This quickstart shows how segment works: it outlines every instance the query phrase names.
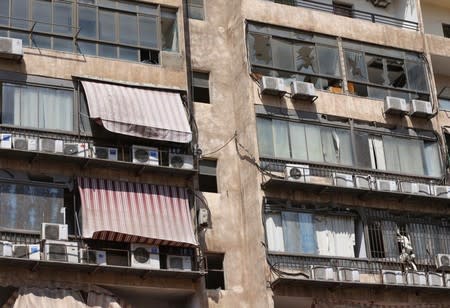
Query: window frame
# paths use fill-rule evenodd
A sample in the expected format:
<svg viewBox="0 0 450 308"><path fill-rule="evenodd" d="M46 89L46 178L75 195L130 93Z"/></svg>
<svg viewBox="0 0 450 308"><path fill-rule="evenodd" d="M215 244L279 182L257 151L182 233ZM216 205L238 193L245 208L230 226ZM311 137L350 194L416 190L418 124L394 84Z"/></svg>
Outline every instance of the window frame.
<svg viewBox="0 0 450 308"><path fill-rule="evenodd" d="M192 2L192 0L188 0L187 6L188 4L188 18L191 19L203 21L206 20L206 13L205 6L205 2L204 0L200 0L202 1L202 4L197 4ZM195 18L191 16L190 9L191 7L199 9L201 9L202 14L201 18Z"/></svg>
<svg viewBox="0 0 450 308"><path fill-rule="evenodd" d="M443 36L447 38L450 38L450 24L444 23L442 23Z"/></svg>
<svg viewBox="0 0 450 308"><path fill-rule="evenodd" d="M87 55L111 59L128 61L142 63L161 64L160 57L161 52L169 52L180 53L181 46L179 41L180 23L178 9L150 3L133 2L134 10L128 10L124 7L122 2L115 1L114 7L106 6L101 4L63 0L57 2L54 0L50 0L52 25L50 25L51 31L32 31L29 38L30 29L26 27L15 27L12 23L12 0L8 0L9 10L7 18L7 25L0 25L0 31L4 31L8 37L22 38L24 47L49 49L62 52L67 52ZM162 45L161 16L163 10L172 10L175 12L176 24L177 45L175 49L171 50L163 50ZM120 42L120 31L119 15L124 13L133 15L136 19L136 36L137 40L136 44L132 44ZM96 18L95 23L95 37L85 37L79 35L80 19L79 9L86 8L94 9ZM140 24L141 25L140 17L145 17L150 18L155 21L156 46L148 46L141 42ZM115 37L113 41L106 40L99 37L100 29L100 12L109 12L114 14L114 29ZM53 24L55 17L56 4L63 4L70 5L71 11L71 26ZM30 24L34 21L33 16L33 11L34 3L38 0L27 0L27 18L26 23ZM120 53L121 48L132 48L136 53L136 59L134 60L123 58ZM111 46L115 51L115 57L100 54L100 45ZM71 48L55 48L57 40L71 40ZM80 44L94 44L95 52L82 52ZM41 37L48 37L50 46L39 46L35 39ZM70 27L70 33L62 33L54 29L59 26ZM147 7L153 7L149 11ZM156 53L159 53L156 59Z"/></svg>
<svg viewBox="0 0 450 308"><path fill-rule="evenodd" d="M208 72L193 70L192 73L192 101L200 103L211 104L211 100L210 81L210 72ZM204 90L206 89L208 97L204 100L200 100L196 99L196 88L199 88ZM206 80L207 84L207 86L203 84L196 82L198 79ZM205 77L207 78L199 78L199 76ZM197 79L196 77L197 74Z"/></svg>

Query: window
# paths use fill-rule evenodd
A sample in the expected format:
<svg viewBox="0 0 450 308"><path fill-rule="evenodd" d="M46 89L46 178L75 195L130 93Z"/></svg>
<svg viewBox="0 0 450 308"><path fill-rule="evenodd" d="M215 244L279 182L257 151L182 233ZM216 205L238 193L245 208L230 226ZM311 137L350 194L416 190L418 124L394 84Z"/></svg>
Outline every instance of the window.
<svg viewBox="0 0 450 308"><path fill-rule="evenodd" d="M449 38L450 38L450 24L442 24L443 32L444 37Z"/></svg>
<svg viewBox="0 0 450 308"><path fill-rule="evenodd" d="M450 87L444 87L440 92L438 96L440 110L450 111Z"/></svg>
<svg viewBox="0 0 450 308"><path fill-rule="evenodd" d="M64 205L64 191L62 188L46 186L41 186L21 184L5 183L0 183L0 224L1 228L13 231L16 230L40 232L42 222L57 223L63 223L63 216L60 211Z"/></svg>
<svg viewBox="0 0 450 308"><path fill-rule="evenodd" d="M348 91L359 96L369 97L379 99L384 99L387 95L404 98L408 101L412 99L429 99L428 88L424 63L418 54L380 47L344 41L344 56L348 82Z"/></svg>
<svg viewBox="0 0 450 308"><path fill-rule="evenodd" d="M439 147L435 137L424 136L419 138L390 134L386 132L378 134L376 132L370 133L354 129L353 133L346 127L334 127L322 125L275 119L259 116L257 120L257 133L260 157L281 159L285 160L302 161L349 166L354 166L379 170L385 170L389 172L422 176L440 177L442 172L440 161Z"/></svg>
<svg viewBox="0 0 450 308"><path fill-rule="evenodd" d="M193 94L192 92L194 102L210 103L209 82L209 73L197 72L193 72L193 78L192 82L193 86Z"/></svg>
<svg viewBox="0 0 450 308"><path fill-rule="evenodd" d="M353 17L353 5L351 4L349 4L338 2L333 1L333 12L334 14L348 17Z"/></svg>
<svg viewBox="0 0 450 308"><path fill-rule="evenodd" d="M213 160L200 160L199 163L199 190L203 192L209 192L216 193L218 192L217 181L216 175L217 161Z"/></svg>
<svg viewBox="0 0 450 308"><path fill-rule="evenodd" d="M204 12L204 0L188 0L188 14L189 18L194 19L200 20L204 20L205 19Z"/></svg>
<svg viewBox="0 0 450 308"><path fill-rule="evenodd" d="M74 131L74 105L73 90L60 89L7 83L2 83L2 123L7 124L24 127L52 130Z"/></svg>
<svg viewBox="0 0 450 308"><path fill-rule="evenodd" d="M208 271L205 278L206 284L206 289L220 289L225 290L224 270L223 266L224 254L216 253L206 253L207 267Z"/></svg>
<svg viewBox="0 0 450 308"><path fill-rule="evenodd" d="M256 74L265 75L284 78L288 81L294 80L310 82L314 84L317 89L326 89L335 92L341 92L341 77L339 55L336 39L331 37L309 33L278 27L255 24L249 24L247 41L252 72Z"/></svg>
<svg viewBox="0 0 450 308"><path fill-rule="evenodd" d="M267 247L269 251L276 251L290 253L296 253L329 256L352 257L362 257L356 247L359 247L364 240L364 236L361 230L356 228L357 219L353 216L332 215L328 215L321 213L310 213L302 212L283 211L279 212L272 212L266 213L265 223L266 227ZM356 239L361 242L356 244ZM358 238L356 236L357 230L358 230Z"/></svg>
<svg viewBox="0 0 450 308"><path fill-rule="evenodd" d="M66 2L37 0L19 1L7 0L1 1L0 8L1 12L9 12L9 16L0 18L0 25L12 27L8 36L22 39L24 46L52 49L111 58L115 58L146 63L159 63L159 54L160 50L178 52L177 11L156 5L125 1L88 1ZM29 31L33 22L36 22L31 37Z"/></svg>

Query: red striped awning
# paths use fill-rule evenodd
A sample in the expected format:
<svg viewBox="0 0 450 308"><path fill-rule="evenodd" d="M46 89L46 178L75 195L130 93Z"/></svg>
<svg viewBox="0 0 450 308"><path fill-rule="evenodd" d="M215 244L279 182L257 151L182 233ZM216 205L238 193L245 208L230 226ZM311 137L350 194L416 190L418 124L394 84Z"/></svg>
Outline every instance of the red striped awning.
<svg viewBox="0 0 450 308"><path fill-rule="evenodd" d="M191 141L192 135L186 111L183 104L179 93L157 90L153 90L98 82L90 81L81 81L86 95L90 118L95 119L108 130L117 133L139 137L173 142L186 143Z"/></svg>
<svg viewBox="0 0 450 308"><path fill-rule="evenodd" d="M198 246L193 230L193 224L189 207L187 192L185 188L167 186L88 178L78 178L78 185L81 197L82 233L83 238L88 238L104 240L127 242L136 242L161 245Z"/></svg>

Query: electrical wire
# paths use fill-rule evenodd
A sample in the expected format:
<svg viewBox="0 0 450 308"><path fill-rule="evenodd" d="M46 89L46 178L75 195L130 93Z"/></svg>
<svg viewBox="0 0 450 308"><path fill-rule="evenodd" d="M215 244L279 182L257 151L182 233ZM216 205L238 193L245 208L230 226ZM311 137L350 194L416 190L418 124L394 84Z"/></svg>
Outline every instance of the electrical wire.
<svg viewBox="0 0 450 308"><path fill-rule="evenodd" d="M208 153L204 154L201 155L205 157L213 154L214 154L218 152L227 146L233 139L237 138L237 132L235 132L233 136L226 141L223 145L212 151Z"/></svg>
<svg viewBox="0 0 450 308"><path fill-rule="evenodd" d="M302 276L308 279L311 277L303 271L293 272L286 272L277 267L278 265L278 263L273 264L269 259L270 258L266 257L266 260L272 272L276 274L278 277L285 276ZM266 256L268 256L268 253L266 244L263 242L261 242L266 251Z"/></svg>

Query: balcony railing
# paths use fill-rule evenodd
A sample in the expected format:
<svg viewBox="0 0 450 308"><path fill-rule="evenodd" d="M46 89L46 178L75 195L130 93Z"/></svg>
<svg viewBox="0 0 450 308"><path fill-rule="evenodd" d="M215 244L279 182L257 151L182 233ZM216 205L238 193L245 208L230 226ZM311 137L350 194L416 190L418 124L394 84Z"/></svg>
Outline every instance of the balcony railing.
<svg viewBox="0 0 450 308"><path fill-rule="evenodd" d="M327 12L340 15L364 20L369 21L375 23L380 23L397 27L413 30L418 30L418 23L416 22L401 19L364 11L356 10L353 9L349 10L345 7L345 14L342 14L343 9L339 7L338 11L336 7L331 4L322 3L314 1L304 0L268 0L277 3L306 8L316 10Z"/></svg>

